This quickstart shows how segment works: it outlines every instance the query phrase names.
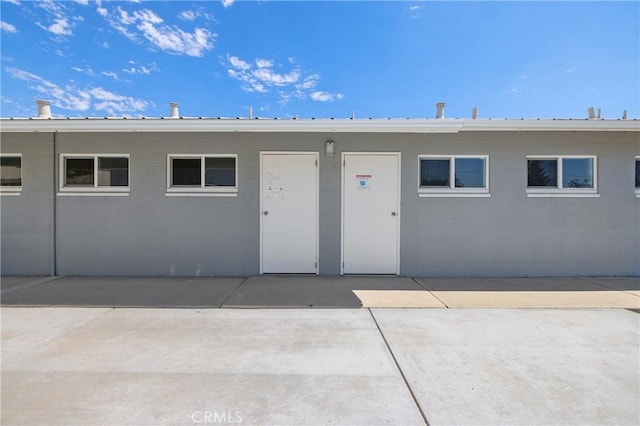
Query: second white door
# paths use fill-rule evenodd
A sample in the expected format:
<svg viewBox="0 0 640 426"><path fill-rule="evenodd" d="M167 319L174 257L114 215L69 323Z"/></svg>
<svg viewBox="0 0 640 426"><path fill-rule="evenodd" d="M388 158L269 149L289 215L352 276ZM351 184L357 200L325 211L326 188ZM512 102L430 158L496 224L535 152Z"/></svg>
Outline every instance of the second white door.
<svg viewBox="0 0 640 426"><path fill-rule="evenodd" d="M343 153L342 210L342 272L346 274L399 274L399 244L400 214L399 183L400 153Z"/></svg>
<svg viewBox="0 0 640 426"><path fill-rule="evenodd" d="M261 153L261 273L317 273L318 251L318 184L317 153Z"/></svg>

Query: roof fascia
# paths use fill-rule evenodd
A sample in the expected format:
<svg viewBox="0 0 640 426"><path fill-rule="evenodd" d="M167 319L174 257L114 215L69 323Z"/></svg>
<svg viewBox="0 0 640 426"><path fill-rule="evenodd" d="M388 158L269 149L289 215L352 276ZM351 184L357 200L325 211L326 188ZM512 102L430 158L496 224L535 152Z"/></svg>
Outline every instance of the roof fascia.
<svg viewBox="0 0 640 426"><path fill-rule="evenodd" d="M76 118L72 119L0 119L0 132L71 132L98 133L121 132L268 132L377 133L456 133L464 131L640 131L640 120L620 120L514 119L497 120L485 119L405 119L359 120L312 120L242 119L189 118L183 119L141 119L121 119Z"/></svg>

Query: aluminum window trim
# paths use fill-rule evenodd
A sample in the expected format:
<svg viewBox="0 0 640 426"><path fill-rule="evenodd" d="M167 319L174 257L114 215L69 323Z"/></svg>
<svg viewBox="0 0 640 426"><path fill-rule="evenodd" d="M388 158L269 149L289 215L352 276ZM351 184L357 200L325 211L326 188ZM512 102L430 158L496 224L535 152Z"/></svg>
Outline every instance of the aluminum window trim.
<svg viewBox="0 0 640 426"><path fill-rule="evenodd" d="M418 171L417 175L418 193L418 197L470 197L475 198L490 197L489 169L490 160L489 155L484 154L468 155L470 154L458 155L454 154L446 155L439 154L433 155L422 154L418 156ZM465 188L455 187L455 159L482 159L484 162L484 187L478 188ZM430 159L437 160L448 159L450 163L449 168L449 187L429 187L421 186L421 161Z"/></svg>
<svg viewBox="0 0 640 426"><path fill-rule="evenodd" d="M209 196L232 197L237 195L238 191L238 154L214 153L216 154L168 154L166 166L166 196ZM206 186L205 179L205 175L206 167L205 162L206 158L233 158L235 161L235 186L231 187L210 186ZM172 186L172 179L173 175L172 162L173 158L184 159L200 159L200 186Z"/></svg>
<svg viewBox="0 0 640 426"><path fill-rule="evenodd" d="M113 193L122 194L127 194L130 192L131 180L131 163L130 154L118 153L61 153L59 156L59 170L58 195L86 195L90 193L105 194ZM99 158L126 158L128 166L127 169L127 181L128 185L124 186L98 186ZM93 159L93 169L94 173L93 180L93 186L70 186L65 184L66 170L66 159Z"/></svg>
<svg viewBox="0 0 640 426"><path fill-rule="evenodd" d="M18 196L22 193L23 189L23 164L22 153L1 153L0 157L5 157L20 158L20 186L2 186L0 183L0 195Z"/></svg>
<svg viewBox="0 0 640 426"><path fill-rule="evenodd" d="M582 197L586 198L590 197L595 198L599 197L598 182L598 162L597 155L570 155L565 154L561 155L526 155L527 164L526 171L526 183L527 181L526 191L527 197L533 198L556 197ZM593 188L572 188L564 186L563 175L563 159L590 159L593 161L592 166ZM552 159L557 160L557 181L555 187L532 187L528 186L528 160L550 160Z"/></svg>

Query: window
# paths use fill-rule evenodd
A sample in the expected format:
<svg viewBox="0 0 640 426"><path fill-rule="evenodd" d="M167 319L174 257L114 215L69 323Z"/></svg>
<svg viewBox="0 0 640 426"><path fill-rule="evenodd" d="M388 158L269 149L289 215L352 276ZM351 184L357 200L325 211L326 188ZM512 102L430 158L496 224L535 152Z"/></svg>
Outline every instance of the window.
<svg viewBox="0 0 640 426"><path fill-rule="evenodd" d="M423 197L440 196L489 196L488 177L488 156L420 156L419 196Z"/></svg>
<svg viewBox="0 0 640 426"><path fill-rule="evenodd" d="M235 196L237 192L237 156L229 154L221 155L176 155L168 155L168 176L167 195L193 195L216 196Z"/></svg>
<svg viewBox="0 0 640 426"><path fill-rule="evenodd" d="M4 193L18 196L22 189L22 159L20 154L2 154L0 157L0 193Z"/></svg>
<svg viewBox="0 0 640 426"><path fill-rule="evenodd" d="M529 156L527 160L527 196L597 196L596 181L596 156Z"/></svg>
<svg viewBox="0 0 640 426"><path fill-rule="evenodd" d="M640 156L639 156L637 157L636 158L636 197L640 198Z"/></svg>
<svg viewBox="0 0 640 426"><path fill-rule="evenodd" d="M125 154L62 154L61 159L61 166L60 191L68 193L109 193L125 195L129 192L129 156Z"/></svg>

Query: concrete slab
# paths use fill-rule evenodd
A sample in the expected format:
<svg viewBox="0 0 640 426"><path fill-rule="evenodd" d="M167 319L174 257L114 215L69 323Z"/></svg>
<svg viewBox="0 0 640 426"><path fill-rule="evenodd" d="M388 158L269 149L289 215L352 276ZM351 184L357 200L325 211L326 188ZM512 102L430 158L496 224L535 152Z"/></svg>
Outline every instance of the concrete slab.
<svg viewBox="0 0 640 426"><path fill-rule="evenodd" d="M169 277L61 277L53 281L47 280L2 294L2 305L86 306L133 307L220 307L223 303L244 280L244 278L191 278Z"/></svg>
<svg viewBox="0 0 640 426"><path fill-rule="evenodd" d="M32 285L42 283L56 279L58 277L46 276L0 276L0 291L2 295L8 292L14 291L14 290Z"/></svg>
<svg viewBox="0 0 640 426"><path fill-rule="evenodd" d="M638 315L626 310L428 310L372 309L374 315L428 420L430 425L527 424L597 424L636 425L640 423L640 374L638 366L640 343Z"/></svg>
<svg viewBox="0 0 640 426"><path fill-rule="evenodd" d="M246 282L230 297L223 307L332 307L353 308L362 306L360 299L352 292L356 290L422 290L422 288L410 278L402 277L354 276L263 276L249 277Z"/></svg>
<svg viewBox="0 0 640 426"><path fill-rule="evenodd" d="M431 291L546 291L550 292L555 291L599 291L612 289L613 287L605 287L596 279L581 279L570 277L562 277L560 278L415 278L419 283L427 289ZM625 280L619 281L617 277L607 281L613 285L625 286Z"/></svg>
<svg viewBox="0 0 640 426"><path fill-rule="evenodd" d="M353 290L353 293L360 299L363 307L374 307L383 308L387 307L396 308L445 308L445 305L436 298L428 291L396 290Z"/></svg>
<svg viewBox="0 0 640 426"><path fill-rule="evenodd" d="M623 291L636 292L640 291L640 277L579 277L578 280L586 281L609 288Z"/></svg>
<svg viewBox="0 0 640 426"><path fill-rule="evenodd" d="M2 362L2 424L184 424L205 423L205 415L214 423L269 424L422 424L422 419L369 312L365 310L258 310L19 308L4 307L2 311L2 348L11 355ZM44 339L52 333L50 321L57 325L53 327L54 338L44 344ZM33 339L43 341L40 345L28 346Z"/></svg>
<svg viewBox="0 0 640 426"><path fill-rule="evenodd" d="M611 291L433 291L433 294L449 308L640 308L640 298L626 292L609 290Z"/></svg>

